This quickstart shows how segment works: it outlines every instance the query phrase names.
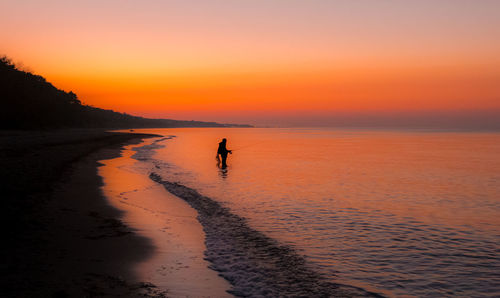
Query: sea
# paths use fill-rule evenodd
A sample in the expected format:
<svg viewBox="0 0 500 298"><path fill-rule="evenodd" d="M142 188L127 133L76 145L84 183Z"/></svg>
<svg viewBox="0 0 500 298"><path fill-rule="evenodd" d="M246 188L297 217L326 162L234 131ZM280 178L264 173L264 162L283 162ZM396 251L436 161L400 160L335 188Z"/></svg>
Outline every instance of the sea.
<svg viewBox="0 0 500 298"><path fill-rule="evenodd" d="M500 132L462 132L427 130L376 130L320 128L177 128L135 130L164 136L135 146L133 157L154 183L161 184L168 192L185 201L196 211L205 234L205 256L210 268L231 284L231 294L237 296L310 296L465 297L500 297ZM222 138L227 138L227 148L233 151L228 157L228 167L224 169L216 158L217 147Z"/></svg>

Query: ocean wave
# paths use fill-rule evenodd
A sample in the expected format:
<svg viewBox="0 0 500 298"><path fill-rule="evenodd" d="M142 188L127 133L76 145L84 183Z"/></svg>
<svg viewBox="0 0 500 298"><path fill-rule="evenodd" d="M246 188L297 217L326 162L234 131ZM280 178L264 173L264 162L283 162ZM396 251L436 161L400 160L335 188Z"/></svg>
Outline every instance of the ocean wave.
<svg viewBox="0 0 500 298"><path fill-rule="evenodd" d="M132 150L136 152L136 153L131 156L132 158L137 160L140 161L146 161L151 160L153 155L156 152L153 150L159 149L164 147L164 145L158 144L161 142L170 139L175 138L175 136L171 135L172 136L167 136L160 139L155 140L150 144L132 148Z"/></svg>
<svg viewBox="0 0 500 298"><path fill-rule="evenodd" d="M211 263L210 268L218 272L220 276L229 281L232 287L228 292L238 297L383 297L379 294L370 292L360 288L333 282L327 277L315 271L309 267L304 257L298 254L292 247L281 244L277 241L250 227L247 223L246 219L232 213L229 208L223 206L218 202L208 197L202 195L195 190L179 183L165 180L157 173L153 169L149 176L152 180L164 186L166 190L190 204L198 213L198 219L202 226L205 233L205 242L207 249L205 253L205 259ZM155 169L161 171L170 167L167 163L153 158L155 151L165 146L160 142L176 137L169 136L156 140L149 144L133 148L136 153L131 157L139 161L152 163Z"/></svg>
<svg viewBox="0 0 500 298"><path fill-rule="evenodd" d="M231 283L232 289L228 292L239 297L381 297L383 296L359 288L332 282L326 277L310 268L303 256L299 255L293 248L280 244L275 240L249 227L245 219L232 213L229 209L211 198L199 194L196 190L178 183L163 180L159 174L152 172L149 177L154 181L163 185L166 190L190 204L198 213L198 219L201 224L206 235L206 258L211 264L211 268Z"/></svg>

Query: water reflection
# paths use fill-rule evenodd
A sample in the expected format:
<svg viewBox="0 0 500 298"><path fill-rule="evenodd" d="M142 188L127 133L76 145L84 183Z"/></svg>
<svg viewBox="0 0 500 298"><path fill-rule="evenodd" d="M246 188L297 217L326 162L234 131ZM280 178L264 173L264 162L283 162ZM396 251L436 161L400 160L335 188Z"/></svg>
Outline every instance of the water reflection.
<svg viewBox="0 0 500 298"><path fill-rule="evenodd" d="M219 169L218 173L219 171L219 176L224 179L226 179L228 176L228 169L227 165L223 165L219 162L217 165L218 171Z"/></svg>
<svg viewBox="0 0 500 298"><path fill-rule="evenodd" d="M183 201L167 193L163 187L150 179L148 174L153 165L148 163L153 140L148 140L145 144L137 145L129 145L123 152L123 156L114 159L99 161L104 165L98 169L104 183L102 189L110 204L124 213L121 220L134 229L134 232L151 240L155 248L154 254L148 259L137 264L133 269L139 280L151 282L163 290L168 290L169 294L175 297L185 297L189 295L196 297L230 297L226 292L230 286L227 281L218 276L216 272L209 269L209 263L201 257L206 249L202 227L196 219L197 213ZM131 157L139 152L130 149L138 147L144 148L136 157ZM156 170L160 169L160 164L153 164Z"/></svg>
<svg viewBox="0 0 500 298"><path fill-rule="evenodd" d="M500 160L497 153L500 149L500 134L416 133L411 132L310 130L265 129L177 129L162 132L179 136L174 140L165 141L165 147L158 150L155 157L170 166L156 169L166 180L175 181L192 188L209 197L224 202L238 215L247 218L250 225L283 243L291 243L306 255L316 269L345 283L389 291L389 295L439 296L444 290L465 296L481 296L485 293L498 292L498 279L494 278L499 267L498 250ZM227 179L228 169L217 163L217 171L214 171L213 149L223 133L236 149L231 157L231 179Z"/></svg>

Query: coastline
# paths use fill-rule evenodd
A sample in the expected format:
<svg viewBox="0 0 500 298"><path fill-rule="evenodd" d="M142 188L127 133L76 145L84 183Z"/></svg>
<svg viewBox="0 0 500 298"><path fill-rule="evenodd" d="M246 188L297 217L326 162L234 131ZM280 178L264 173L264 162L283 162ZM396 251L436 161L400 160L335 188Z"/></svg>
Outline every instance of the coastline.
<svg viewBox="0 0 500 298"><path fill-rule="evenodd" d="M182 199L171 194L161 185L149 179L152 164L144 162L146 157L154 151L150 151L160 141L168 138L144 140L141 144L128 145L123 148L121 156L117 158L102 160L98 171L103 180L104 184L101 189L109 204L122 212L120 218L124 224L132 228L137 235L144 237L150 241L154 248L153 253L146 259L142 260L133 267L137 280L146 281L154 284L161 291L168 291L169 296L178 297L234 297L228 292L231 287L229 282L221 277L219 273L211 269L211 263L206 260L206 235L198 219L198 213Z"/></svg>
<svg viewBox="0 0 500 298"><path fill-rule="evenodd" d="M159 268L166 257L157 258L149 268L154 268L153 276L162 271L170 282L166 287L172 295L198 297L205 296L220 297L229 294L239 297L311 296L324 297L328 296L337 297L379 297L383 295L354 286L339 283L313 269L302 254L290 246L279 242L252 228L245 218L239 216L216 200L198 193L196 183L190 188L183 184L182 178L178 177L172 159L186 163L186 159L180 159L178 154L162 150L176 147L174 141L183 138L174 131L165 132L156 131L166 137L153 140L148 140L137 146L129 146L120 158L104 161L105 166L100 168L106 185L104 191L116 207L126 211L133 216L125 216L124 221L139 229L147 238L162 242L173 240L189 249L181 249L171 264L188 265L193 268L193 262L187 255L193 247L184 240L175 241L175 224L181 223L184 228L180 230L183 236L190 230L187 225L197 226L205 241L202 249L196 249L199 255L203 252L208 267L226 281L228 288L227 293L212 295L215 283L211 282L211 292L206 295L193 294L193 288L199 287L198 283L190 288L190 292L174 291L178 283L172 283L172 274L183 268ZM182 214L174 204L183 205L189 209L188 220L198 219L194 224L176 217ZM205 159L211 170L215 170L211 158ZM155 219L166 220L162 225L155 224ZM175 255L175 247L168 250ZM194 162L201 167L205 164ZM152 281L160 286L161 282ZM201 274L189 274L192 277ZM189 278L186 282L193 280Z"/></svg>
<svg viewBox="0 0 500 298"><path fill-rule="evenodd" d="M131 270L132 265L151 256L154 248L150 240L137 234L120 220L121 212L107 203L100 189L103 183L98 173L99 160L114 158L119 156L124 145L140 143L144 138L159 137L158 135L108 132L101 130L63 130L48 132L2 132L1 139L0 161L2 165L1 175L5 198L2 222L7 228L7 245L2 246L2 258L7 261L2 264L3 278L2 292L4 297L21 297L38 296L51 297L96 296L129 296L164 297L167 292L157 289L155 285L138 280Z"/></svg>

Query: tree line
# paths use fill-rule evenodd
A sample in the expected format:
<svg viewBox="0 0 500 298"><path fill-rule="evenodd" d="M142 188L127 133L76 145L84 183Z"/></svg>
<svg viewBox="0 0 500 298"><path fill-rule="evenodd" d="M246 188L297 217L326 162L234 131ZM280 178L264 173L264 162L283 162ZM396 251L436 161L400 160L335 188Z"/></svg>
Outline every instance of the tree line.
<svg viewBox="0 0 500 298"><path fill-rule="evenodd" d="M220 124L215 122L187 121L166 119L150 119L99 108L83 104L72 91L68 92L59 89L54 86L43 77L30 72L21 70L8 57L4 56L0 58L0 97L1 101L0 116L0 129L21 129L26 130L64 128L144 128L177 127L221 127L236 126L247 127L247 125Z"/></svg>

